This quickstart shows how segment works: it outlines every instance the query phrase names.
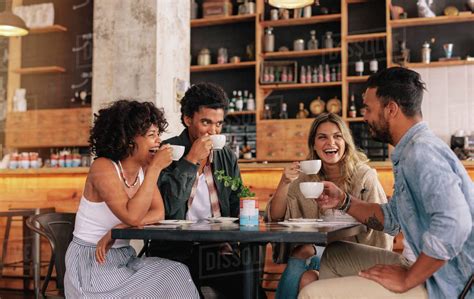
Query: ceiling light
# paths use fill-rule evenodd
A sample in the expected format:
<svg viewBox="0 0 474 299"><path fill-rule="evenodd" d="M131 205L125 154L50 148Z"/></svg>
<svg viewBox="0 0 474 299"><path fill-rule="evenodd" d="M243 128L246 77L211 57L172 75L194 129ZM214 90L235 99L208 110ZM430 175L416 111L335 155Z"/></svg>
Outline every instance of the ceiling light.
<svg viewBox="0 0 474 299"><path fill-rule="evenodd" d="M18 16L9 11L5 11L0 13L0 36L14 37L15 36L23 36L28 34L28 29L24 21Z"/></svg>
<svg viewBox="0 0 474 299"><path fill-rule="evenodd" d="M314 0L269 0L269 4L275 7L280 8L291 9L300 8L314 4Z"/></svg>

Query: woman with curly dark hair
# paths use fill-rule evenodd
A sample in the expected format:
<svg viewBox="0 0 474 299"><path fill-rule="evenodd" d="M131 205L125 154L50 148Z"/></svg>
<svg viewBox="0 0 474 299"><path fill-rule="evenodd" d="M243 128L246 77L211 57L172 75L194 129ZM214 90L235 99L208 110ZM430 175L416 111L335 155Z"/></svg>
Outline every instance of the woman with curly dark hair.
<svg viewBox="0 0 474 299"><path fill-rule="evenodd" d="M84 297L97 298L105 297L114 298L146 297L163 298L198 298L198 292L185 265L172 261L156 257L137 258L136 253L127 240L111 240L111 229L143 225L156 222L164 218L164 209L162 197L156 183L160 174L173 160L170 145L161 145L160 134L168 127L163 112L149 102L142 103L135 101L120 100L96 114L89 141L92 153L97 157L90 169L76 217L74 236L66 255L65 294L67 298L80 298Z"/></svg>

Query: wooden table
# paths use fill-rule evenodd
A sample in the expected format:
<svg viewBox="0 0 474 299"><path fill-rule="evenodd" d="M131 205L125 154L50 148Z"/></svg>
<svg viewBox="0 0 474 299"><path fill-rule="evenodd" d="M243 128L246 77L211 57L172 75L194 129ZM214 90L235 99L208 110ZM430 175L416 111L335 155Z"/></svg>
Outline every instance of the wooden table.
<svg viewBox="0 0 474 299"><path fill-rule="evenodd" d="M216 242L240 242L241 257L243 266L244 274L243 289L244 287L244 298L259 298L258 287L260 277L260 263L259 246L272 242L305 243L312 243L324 246L331 242L359 234L360 233L366 231L366 226L359 224L350 224L320 227L315 226L295 227L288 227L274 223L266 224L262 224L258 226L240 226L237 224L209 223L205 220L197 223L189 225L184 225L177 228L173 228L157 225L154 229L132 227L134 228L116 229L112 229L112 238L117 239L131 239L175 241Z"/></svg>

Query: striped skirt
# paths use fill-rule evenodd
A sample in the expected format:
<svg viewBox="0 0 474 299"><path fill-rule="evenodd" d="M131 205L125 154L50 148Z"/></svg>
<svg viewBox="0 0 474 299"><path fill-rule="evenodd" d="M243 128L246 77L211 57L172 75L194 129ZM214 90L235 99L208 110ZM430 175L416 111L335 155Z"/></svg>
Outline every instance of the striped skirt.
<svg viewBox="0 0 474 299"><path fill-rule="evenodd" d="M134 249L130 246L110 249L107 253L105 264L99 264L95 258L96 245L74 237L68 248L66 255L66 271L64 281L66 298L200 298L186 266L180 263L156 257L146 257L138 258Z"/></svg>

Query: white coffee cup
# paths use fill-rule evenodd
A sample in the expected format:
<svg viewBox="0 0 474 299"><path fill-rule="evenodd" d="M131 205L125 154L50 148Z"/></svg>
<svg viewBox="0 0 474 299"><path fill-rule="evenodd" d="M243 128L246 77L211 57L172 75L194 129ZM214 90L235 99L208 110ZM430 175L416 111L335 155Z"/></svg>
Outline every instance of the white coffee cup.
<svg viewBox="0 0 474 299"><path fill-rule="evenodd" d="M217 134L215 135L210 135L210 140L211 140L213 145L213 149L221 149L225 146L226 140L226 136L222 134Z"/></svg>
<svg viewBox="0 0 474 299"><path fill-rule="evenodd" d="M170 146L172 149L172 158L174 161L178 161L183 155L184 153L185 147L180 145L170 145Z"/></svg>
<svg viewBox="0 0 474 299"><path fill-rule="evenodd" d="M320 182L301 182L299 186L302 193L305 197L306 198L318 198L321 194L324 188L324 184Z"/></svg>
<svg viewBox="0 0 474 299"><path fill-rule="evenodd" d="M301 161L300 164L300 170L306 174L317 174L319 171L321 167L321 160L307 160L305 161Z"/></svg>

